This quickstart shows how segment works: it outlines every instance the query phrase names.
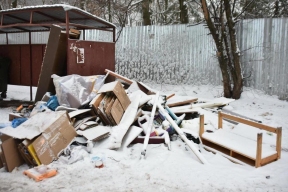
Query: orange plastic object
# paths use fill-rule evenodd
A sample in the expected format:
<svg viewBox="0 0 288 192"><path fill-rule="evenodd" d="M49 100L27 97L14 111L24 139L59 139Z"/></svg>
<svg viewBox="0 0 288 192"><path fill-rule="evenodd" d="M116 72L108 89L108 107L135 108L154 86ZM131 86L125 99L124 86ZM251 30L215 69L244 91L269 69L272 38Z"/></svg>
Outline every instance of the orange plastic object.
<svg viewBox="0 0 288 192"><path fill-rule="evenodd" d="M23 105L19 105L21 106L17 107L16 111L19 112L21 112L22 108L23 110Z"/></svg>
<svg viewBox="0 0 288 192"><path fill-rule="evenodd" d="M57 174L57 170L55 169L48 169L45 173L41 173L36 170L35 168L30 168L32 169L29 169L23 172L23 174L29 176L27 177L33 178L36 182L41 181L46 178L49 178L55 176Z"/></svg>

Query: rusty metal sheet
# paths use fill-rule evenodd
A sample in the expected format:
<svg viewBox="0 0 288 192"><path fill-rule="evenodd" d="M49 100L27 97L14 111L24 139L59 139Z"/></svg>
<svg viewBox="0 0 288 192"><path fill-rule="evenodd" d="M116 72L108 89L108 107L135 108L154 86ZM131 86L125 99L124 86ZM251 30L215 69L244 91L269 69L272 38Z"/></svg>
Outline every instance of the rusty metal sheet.
<svg viewBox="0 0 288 192"><path fill-rule="evenodd" d="M74 40L68 39L67 68L67 74L78 74L83 76L96 75L105 75L105 68L115 72L115 43L111 42L104 42L86 41L82 41Z"/></svg>
<svg viewBox="0 0 288 192"><path fill-rule="evenodd" d="M23 85L29 86L30 84L30 52L29 45L20 45L21 49L21 61L20 84Z"/></svg>
<svg viewBox="0 0 288 192"><path fill-rule="evenodd" d="M7 46L8 52L7 56L11 59L11 62L9 70L9 84L18 85L22 84L21 83L20 80L21 72L20 74L21 69L20 64L21 66L20 51L20 46L15 45Z"/></svg>
<svg viewBox="0 0 288 192"><path fill-rule="evenodd" d="M0 56L3 56L8 57L11 59L11 63L9 73L9 84L18 85L26 85L26 86L30 85L30 50L29 45L0 45ZM32 54L33 58L32 63L32 68L33 76L32 74L33 82L33 86L37 86L39 76L44 53L43 47L47 46L46 45L42 45L36 44L38 45L32 45Z"/></svg>

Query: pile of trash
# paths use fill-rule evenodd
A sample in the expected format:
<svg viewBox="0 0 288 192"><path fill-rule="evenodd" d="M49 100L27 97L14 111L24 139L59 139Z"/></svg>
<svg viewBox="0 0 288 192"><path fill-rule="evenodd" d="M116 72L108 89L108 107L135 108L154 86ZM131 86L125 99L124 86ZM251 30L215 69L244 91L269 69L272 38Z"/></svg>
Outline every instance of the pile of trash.
<svg viewBox="0 0 288 192"><path fill-rule="evenodd" d="M14 168L26 163L32 168L23 173L38 181L44 178L56 175L58 171L48 170L45 166L56 160L61 156L73 156L73 148L80 146L89 153L96 142L106 140L105 145L107 149L116 150L137 143L143 143L142 157L145 157L148 144L155 144L164 143L169 151L175 137L180 137L203 164L208 163L200 153L198 146L201 142L199 138L199 114L203 113L202 108L223 106L234 100L223 98L219 98L212 101L200 101L196 98L187 97L179 100L175 95L161 95L158 90L153 90L143 83L130 80L106 69L107 75L84 76L70 75L62 77L52 75L54 86L55 84L56 95L46 93L41 100L32 105L20 105L15 112L9 114L10 123L2 125L0 138L2 142L0 154L0 168L4 166L10 173ZM94 159L95 167L102 168L103 164L100 158ZM104 83L109 75L115 77L116 81ZM78 160L77 158L69 158L68 164ZM208 125L205 129L209 129Z"/></svg>

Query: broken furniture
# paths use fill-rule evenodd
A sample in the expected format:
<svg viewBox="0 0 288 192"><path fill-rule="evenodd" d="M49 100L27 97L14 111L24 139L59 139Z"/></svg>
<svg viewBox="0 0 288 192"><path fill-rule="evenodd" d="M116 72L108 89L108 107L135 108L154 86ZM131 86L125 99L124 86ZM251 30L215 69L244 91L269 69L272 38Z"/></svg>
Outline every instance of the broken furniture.
<svg viewBox="0 0 288 192"><path fill-rule="evenodd" d="M199 135L202 140L203 144L220 151L225 154L229 155L232 157L251 164L254 164L256 168L276 160L281 158L281 147L282 127L276 128L259 123L220 112L218 114L218 130L211 132L204 132L204 115L200 115L200 126ZM238 135L223 129L223 118L234 121L267 131L276 134L276 150L269 145L263 144L262 139L263 136L261 132L257 134L257 141Z"/></svg>

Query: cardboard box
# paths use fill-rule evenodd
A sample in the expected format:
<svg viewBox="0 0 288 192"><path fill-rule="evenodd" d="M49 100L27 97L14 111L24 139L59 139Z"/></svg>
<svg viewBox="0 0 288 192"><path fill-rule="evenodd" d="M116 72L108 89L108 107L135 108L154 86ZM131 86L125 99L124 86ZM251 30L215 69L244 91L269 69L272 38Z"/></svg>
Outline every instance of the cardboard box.
<svg viewBox="0 0 288 192"><path fill-rule="evenodd" d="M23 164L24 162L24 160L18 150L18 147L19 141L11 137L5 136L2 135L1 138L2 143L1 146L1 158L2 163L8 172L12 172L14 168L19 166Z"/></svg>
<svg viewBox="0 0 288 192"><path fill-rule="evenodd" d="M66 113L63 113L54 123L42 132L42 134L33 141L32 144L39 159L41 163L46 165L57 159L62 152L72 141L77 134L73 126L71 125Z"/></svg>
<svg viewBox="0 0 288 192"><path fill-rule="evenodd" d="M90 104L91 104L94 110L99 116L103 123L107 125L115 125L119 124L122 117L126 109L127 109L131 102L124 89L119 81L115 81L110 83L104 84L98 92L99 93ZM107 98L107 94L112 94L108 97Z"/></svg>
<svg viewBox="0 0 288 192"><path fill-rule="evenodd" d="M73 127L70 123L70 120L66 111L59 111L55 112L51 111L52 112L46 112L38 113L34 115L22 124L15 129L11 128L5 128L1 129L1 132L18 139L27 139L32 140L32 145L38 157L42 164L49 164L54 160L58 158L62 151L72 142L74 138L77 134Z"/></svg>

